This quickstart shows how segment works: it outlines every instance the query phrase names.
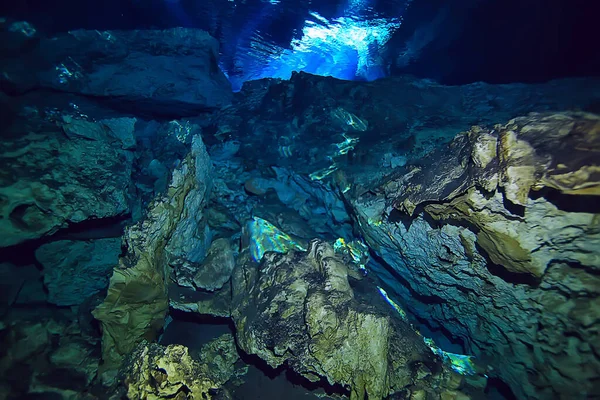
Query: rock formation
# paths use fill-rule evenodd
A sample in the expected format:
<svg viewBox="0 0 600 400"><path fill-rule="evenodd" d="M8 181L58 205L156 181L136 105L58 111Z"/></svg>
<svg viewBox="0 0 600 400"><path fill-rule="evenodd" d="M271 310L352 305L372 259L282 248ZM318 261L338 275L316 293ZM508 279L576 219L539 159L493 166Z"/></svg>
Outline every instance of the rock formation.
<svg viewBox="0 0 600 400"><path fill-rule="evenodd" d="M489 129L476 127L457 136L446 149L442 149L369 194L349 199L362 233L368 244L395 272L377 271L405 302L410 311L436 329L442 329L465 346L466 352L487 359L495 370L490 374L506 381L519 398L542 398L557 397L584 398L595 395L595 378L600 372L597 344L599 338L595 325L600 298L598 273L600 240L599 217L596 196L598 192L598 164L596 155L600 118L586 113L556 113L552 114L532 114Z"/></svg>
<svg viewBox="0 0 600 400"><path fill-rule="evenodd" d="M218 42L204 31L195 29L175 28L164 30L101 31L95 30L77 30L51 37L31 37L23 45L3 54L2 61L3 70L2 83L14 96L37 90L55 91L92 97L108 106L140 115L163 115L185 117L229 104L232 96L230 83L218 67ZM23 65L32 66L26 69Z"/></svg>
<svg viewBox="0 0 600 400"><path fill-rule="evenodd" d="M206 365L201 364L190 356L186 347L181 345L171 345L166 347L153 343L141 342L128 357L124 365L122 382L126 383L126 398L133 400L141 400L149 398L158 399L166 399L170 398L181 399L204 399L209 398L209 390L217 387L217 383L212 381L208 376L208 371Z"/></svg>
<svg viewBox="0 0 600 400"><path fill-rule="evenodd" d="M130 211L132 183L131 179L133 159L130 143L133 137L133 127L128 118L95 121L70 113L54 113L33 108L26 110L32 115L22 115L3 130L4 138L0 144L0 161L3 166L0 182L0 247L6 247L54 233L59 229L82 221L121 216Z"/></svg>
<svg viewBox="0 0 600 400"><path fill-rule="evenodd" d="M167 192L153 201L144 220L128 228L124 237L123 244L126 249L125 255L120 258L111 278L107 296L103 303L94 311L94 316L102 323L103 335L103 351L104 367L108 370L119 366L123 356L129 353L143 339L152 340L162 327L168 308L167 290L171 264L194 261L186 259L187 255L195 258L197 252L203 253L207 250L202 248L203 240L197 238L197 234L203 235L204 230L201 216L209 195L211 167L207 153L201 138L197 135L192 142L192 151L179 168L173 171L172 179Z"/></svg>
<svg viewBox="0 0 600 400"><path fill-rule="evenodd" d="M357 301L348 279L348 267L337 258L331 245L314 239L306 252L291 252L287 254L267 253L258 267L250 260L240 262L234 271L232 317L236 326L237 343L246 353L255 354L274 368L284 364L310 381L326 380L330 385L341 385L349 390L351 399L382 398L401 391L410 392L426 388L433 393L444 390L444 383L440 377L441 363L408 324L391 315L388 307L379 296L380 306Z"/></svg>

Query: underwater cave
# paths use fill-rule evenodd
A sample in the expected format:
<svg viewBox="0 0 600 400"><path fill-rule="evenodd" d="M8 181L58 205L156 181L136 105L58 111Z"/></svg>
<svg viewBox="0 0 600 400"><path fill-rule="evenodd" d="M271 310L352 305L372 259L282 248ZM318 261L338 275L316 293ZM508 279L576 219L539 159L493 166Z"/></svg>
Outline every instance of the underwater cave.
<svg viewBox="0 0 600 400"><path fill-rule="evenodd" d="M219 400L370 399L600 399L600 47L596 38L597 11L594 2L469 0L450 2L439 0L110 0L95 4L66 0L30 0L0 4L0 132L0 399L212 399Z"/></svg>

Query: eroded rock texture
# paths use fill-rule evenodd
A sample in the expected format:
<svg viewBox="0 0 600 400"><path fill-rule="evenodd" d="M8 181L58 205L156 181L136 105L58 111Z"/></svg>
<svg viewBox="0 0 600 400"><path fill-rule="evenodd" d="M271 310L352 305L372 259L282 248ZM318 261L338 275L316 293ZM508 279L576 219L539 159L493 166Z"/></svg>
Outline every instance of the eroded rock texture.
<svg viewBox="0 0 600 400"><path fill-rule="evenodd" d="M123 376L122 380L126 386L126 398L134 400L153 399L210 399L209 390L217 387L217 383L211 380L208 374L208 367L191 357L187 348L181 345L162 346L154 343L141 342L127 358L122 372Z"/></svg>
<svg viewBox="0 0 600 400"><path fill-rule="evenodd" d="M599 165L597 155L600 120L598 116L581 113L531 114L492 129L477 127L457 136L448 147L405 170L405 174L389 181L375 192L350 199L361 231L370 246L395 272L378 271L383 278L406 302L411 311L434 328L446 330L456 340L463 343L467 352L488 359L498 377L507 382L519 398L585 398L599 395L596 379L600 372L598 319L600 306L600 211L597 198Z"/></svg>
<svg viewBox="0 0 600 400"><path fill-rule="evenodd" d="M235 322L238 345L247 353L255 354L274 368L284 364L311 381L327 380L330 384L339 384L349 389L351 399L382 398L397 392L410 393L426 388L432 396L437 396L446 389L448 374L441 374L441 363L408 324L391 315L389 306L381 300L380 306L357 301L348 279L348 267L335 256L332 246L324 242L313 239L307 252L291 252L287 254L267 253L258 268L251 262L240 262L234 271L232 316Z"/></svg>
<svg viewBox="0 0 600 400"><path fill-rule="evenodd" d="M81 320L79 324L70 311L56 311L52 316L41 307L30 315L24 314L15 319L15 314L3 320L0 324L0 335L2 342L0 349L0 397L4 399L36 397L40 398L91 399L96 397L85 393L96 376L100 360L99 355L99 344L97 338L83 335Z"/></svg>
<svg viewBox="0 0 600 400"><path fill-rule="evenodd" d="M126 252L121 258L111 277L107 296L103 303L94 311L94 316L101 322L103 331L103 356L105 369L117 368L123 357L144 339L152 340L163 325L168 308L167 286L171 263L191 261L185 259L187 250L192 258L195 251L206 252L201 247L202 243L195 234L204 232L202 213L209 194L211 165L205 148L200 136L195 136L192 141L192 150L180 167L173 171L171 182L166 193L156 198L150 205L145 219L127 229L123 241ZM191 232L186 236L177 236L181 232Z"/></svg>
<svg viewBox="0 0 600 400"><path fill-rule="evenodd" d="M300 73L294 75L287 81L265 79L246 83L240 93L235 96L233 106L216 112L213 119L217 129L216 136L222 138L232 137L240 142L239 156L260 166L276 165L293 169L295 173L309 174L331 165L331 156L340 169L354 169L355 180L360 179L360 184L368 188L377 186L380 179L394 167L409 161L417 161L433 150L450 142L457 132L466 130L473 125L492 125L529 112L557 111L588 108L595 103L600 85L600 81L592 79L562 80L533 85L520 84L494 85L479 83L460 86L447 86L408 76L386 78L372 82L352 82ZM259 180L248 183L249 190L261 192L267 189ZM353 146L353 150L340 154L344 146Z"/></svg>
<svg viewBox="0 0 600 400"><path fill-rule="evenodd" d="M0 247L10 246L32 239L51 234L68 225L88 220L120 216L130 211L133 155L131 145L134 119L123 118L94 121L77 115L45 112L45 116L33 107L7 126L3 126L3 139L0 144L0 164L2 168L0 175Z"/></svg>

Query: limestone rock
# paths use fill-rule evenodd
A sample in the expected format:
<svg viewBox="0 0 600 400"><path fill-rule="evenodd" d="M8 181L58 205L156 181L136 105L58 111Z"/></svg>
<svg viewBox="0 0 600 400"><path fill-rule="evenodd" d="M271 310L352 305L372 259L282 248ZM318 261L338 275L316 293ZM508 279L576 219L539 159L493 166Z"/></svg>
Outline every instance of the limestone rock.
<svg viewBox="0 0 600 400"><path fill-rule="evenodd" d="M59 306L68 306L81 304L89 297L107 288L112 269L118 264L119 255L121 251L121 238L108 238L89 241L71 241L67 240L48 243L41 246L37 249L35 254L37 259L44 267L44 282L48 292L48 301Z"/></svg>
<svg viewBox="0 0 600 400"><path fill-rule="evenodd" d="M126 230L123 242L126 252L119 260L111 278L107 295L103 303L94 310L93 315L101 322L103 333L103 368L107 370L117 368L125 355L131 351L144 339L152 340L163 325L169 304L167 290L170 265L174 262L186 261L185 251L199 249L194 232L198 232L198 226L208 195L209 185L207 181L210 161L200 136L195 136L192 142L192 151L179 167L174 172L167 192L159 196L150 204L146 218ZM189 257L196 257L193 252Z"/></svg>
<svg viewBox="0 0 600 400"><path fill-rule="evenodd" d="M63 309L64 312L53 310L52 317L41 307L28 317L26 313L13 312L6 320L8 325L2 327L3 349L0 358L0 390L5 390L0 395L10 394L12 398L27 398L31 397L77 399L85 399L92 398L81 394L89 390L91 382L95 377L100 360L98 342L91 342L83 339L71 312ZM28 321L32 315L36 321Z"/></svg>
<svg viewBox="0 0 600 400"><path fill-rule="evenodd" d="M31 116L18 118L2 132L4 138L0 144L0 161L3 166L0 183L0 247L13 245L48 234L68 225L88 220L123 215L129 211L133 154L123 148L117 133L100 121L89 121L64 114L55 119L43 118L36 114Z"/></svg>
<svg viewBox="0 0 600 400"><path fill-rule="evenodd" d="M596 101L600 83L598 79L567 79L538 84L517 84L493 85L482 83L447 86L409 76L388 77L371 82L345 81L298 72L287 81L266 79L246 83L240 92L235 95L233 106L215 113L213 120L221 133L241 142L239 155L252 164L267 168L273 165L289 168L302 175L307 175L332 165L330 158L334 159L336 168L353 171L353 181L363 186L365 191L376 187L392 173L391 162L384 162L386 152L407 158L394 162L396 167L417 162L432 151L448 144L457 133L476 125L490 126L530 112L538 112L586 109ZM357 145L345 155L338 153L345 138L340 134L350 127L349 123L361 125L361 129L352 129L349 137L359 140ZM248 180L247 188L250 193L262 194L270 187L265 181ZM369 121L365 131L359 121ZM339 110L343 110L341 120Z"/></svg>
<svg viewBox="0 0 600 400"><path fill-rule="evenodd" d="M38 287L42 296L35 296L30 292L40 281L40 273L36 267L32 265L21 267L8 263L0 263L0 316L4 315L14 303L25 302L35 299L44 301L43 297L44 291L41 285Z"/></svg>
<svg viewBox="0 0 600 400"><path fill-rule="evenodd" d="M212 186L212 165L208 154L200 136L195 136L192 150L193 158L193 170L194 177L190 177L187 168L177 169L173 172L171 187L178 187L186 184L186 180L190 180L195 188L185 195L182 211L174 231L170 235L165 251L172 267L182 263L200 263L204 258L212 239L207 221L203 214Z"/></svg>
<svg viewBox="0 0 600 400"><path fill-rule="evenodd" d="M70 369L86 380L82 383L86 388L96 376L100 360L94 348L83 342L74 341L72 342L67 342L63 344L50 354L49 359L52 364L57 368Z"/></svg>
<svg viewBox="0 0 600 400"><path fill-rule="evenodd" d="M354 299L354 294L347 277L348 267L335 257L333 248L326 243L313 239L307 252L291 252L287 254L267 253L258 268L250 261L239 262L234 272L232 317L235 323L238 344L245 352L259 356L273 368L285 364L297 373L312 381L325 379L331 384L339 384L349 389L351 399L382 398L411 386L423 384L417 376L427 370L423 376L436 375L442 366L410 326L387 312L387 304L380 308L373 304L361 304Z"/></svg>
<svg viewBox="0 0 600 400"><path fill-rule="evenodd" d="M372 193L354 197L350 191L346 196L355 213L359 230L371 248L396 274L374 264L374 271L406 304L408 310L435 329L443 329L451 339L465 343L465 352L487 360L494 370L489 374L507 383L517 398L563 398L583 399L595 395L595 378L600 372L600 364L595 354L599 337L593 323L599 318L600 293L598 275L600 241L599 214L596 198L597 176L592 172L598 164L594 151L600 119L594 115L578 113L535 114L515 119L492 130L478 127L456 137L450 149L434 155L415 166L404 176L384 184Z"/></svg>
<svg viewBox="0 0 600 400"><path fill-rule="evenodd" d="M473 225L478 229L478 243L487 253L493 262L514 273L528 273L538 277L542 276L550 262L557 259L556 253L561 254L560 259L593 267L600 265L600 254L590 249L600 247L600 236L596 228L594 212L571 212L562 210L544 198L556 191L563 195L600 195L600 167L594 149L600 146L600 118L591 114L573 113L534 114L509 121L506 125L497 125L494 133L477 127L458 137L450 144L453 151L431 157L429 166L401 179L395 204L400 210L412 214L422 203L427 213L439 220L460 220ZM512 209L503 205L505 199L516 206Z"/></svg>
<svg viewBox="0 0 600 400"><path fill-rule="evenodd" d="M122 381L126 387L126 395L128 399L136 400L151 399L210 399L209 389L218 388L218 384L210 379L206 365L201 364L190 356L187 347L180 345L163 346L142 341L127 358L121 371Z"/></svg>
<svg viewBox="0 0 600 400"><path fill-rule="evenodd" d="M225 283L229 280L234 267L235 261L234 256L229 239L223 238L214 240L209 249L207 256L202 265L195 275L193 281L196 287L210 291L214 291L222 288Z"/></svg>
<svg viewBox="0 0 600 400"><path fill-rule="evenodd" d="M200 354L200 359L208 366L208 375L214 383L220 386L231 379L236 374L244 374L245 368L238 370L235 365L239 358L235 338L230 334L225 334L211 341L202 347Z"/></svg>
<svg viewBox="0 0 600 400"><path fill-rule="evenodd" d="M183 263L177 262L175 266L175 280L181 286L185 287L196 288L200 290L213 291L221 289L225 283L229 280L235 263L234 255L231 246L230 240L225 238L219 238L212 242L202 263L194 262L187 260Z"/></svg>
<svg viewBox="0 0 600 400"><path fill-rule="evenodd" d="M139 30L117 31L78 30L50 37L44 37L24 51L12 53L13 57L5 57L3 67L5 71L3 79L17 94L40 88L91 96L121 110L154 114L187 116L229 104L232 95L230 84L218 65L218 42L207 33L199 29L174 28L163 30ZM23 69L23 65L31 66ZM27 60L25 64L20 61Z"/></svg>

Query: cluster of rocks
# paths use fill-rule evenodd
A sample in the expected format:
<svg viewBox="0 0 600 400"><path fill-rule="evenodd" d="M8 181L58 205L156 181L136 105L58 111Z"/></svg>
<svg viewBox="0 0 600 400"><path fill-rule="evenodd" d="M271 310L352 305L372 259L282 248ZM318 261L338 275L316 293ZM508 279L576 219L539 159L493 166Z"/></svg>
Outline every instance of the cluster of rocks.
<svg viewBox="0 0 600 400"><path fill-rule="evenodd" d="M407 77L360 84L296 73L290 81L264 80L250 83L233 99L226 79L216 66L216 41L197 30L114 32L77 31L48 39L0 20L3 47L0 104L7 121L0 146L0 229L2 306L1 390L15 395L53 392L65 398L127 397L132 398L229 398L227 383L241 374L239 356L254 355L273 368L286 368L299 378L351 398L465 399L481 396L488 376L506 383L518 398L562 397L579 398L596 395L595 380L600 371L597 324L600 233L596 200L600 188L597 160L599 117L583 112L546 112L590 106L600 83L593 80L566 80L537 85L471 85L451 88ZM231 320L236 334L221 336L194 353L184 346L155 343L168 326L170 310ZM410 321L451 341L489 365L463 376L447 362L448 353L433 351ZM363 239L375 257L364 277L365 254L337 253L332 244ZM19 69L25 59L38 66L36 70ZM149 115L182 119L154 121ZM31 320L32 309L45 317ZM24 382L12 378L24 370Z"/></svg>

